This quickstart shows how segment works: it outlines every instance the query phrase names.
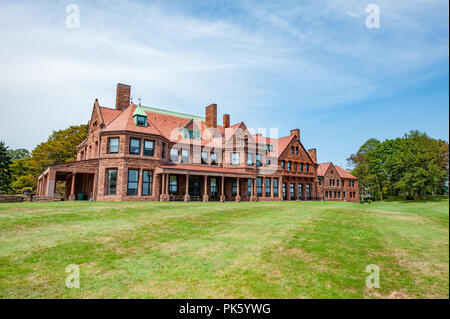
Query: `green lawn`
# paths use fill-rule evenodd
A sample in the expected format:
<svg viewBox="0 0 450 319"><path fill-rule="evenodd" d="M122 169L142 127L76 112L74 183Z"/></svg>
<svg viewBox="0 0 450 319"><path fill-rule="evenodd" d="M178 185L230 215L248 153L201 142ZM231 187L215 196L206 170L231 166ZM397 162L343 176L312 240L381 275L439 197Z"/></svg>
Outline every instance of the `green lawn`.
<svg viewBox="0 0 450 319"><path fill-rule="evenodd" d="M34 203L0 204L0 298L449 298L449 203L447 198L434 201L402 202L376 202L372 204L361 204L321 202L223 203L176 203L124 202L118 203L86 202ZM80 289L66 289L66 267L72 263L80 266ZM366 267L371 263L380 267L380 289L365 288Z"/></svg>

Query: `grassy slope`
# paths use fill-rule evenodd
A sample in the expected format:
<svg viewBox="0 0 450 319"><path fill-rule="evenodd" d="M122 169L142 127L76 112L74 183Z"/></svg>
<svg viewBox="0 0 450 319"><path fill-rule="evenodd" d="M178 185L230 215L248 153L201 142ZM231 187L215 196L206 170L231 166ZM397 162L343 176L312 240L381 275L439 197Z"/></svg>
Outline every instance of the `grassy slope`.
<svg viewBox="0 0 450 319"><path fill-rule="evenodd" d="M449 204L446 200L419 202L383 202L365 205L346 203L315 202L231 203L98 203L78 202L0 204L0 297L53 298L247 298L369 298L390 297L449 298ZM65 288L65 267L70 264L79 264L81 275L81 289ZM381 287L377 289L365 289L366 267L369 263L379 265L381 272Z"/></svg>

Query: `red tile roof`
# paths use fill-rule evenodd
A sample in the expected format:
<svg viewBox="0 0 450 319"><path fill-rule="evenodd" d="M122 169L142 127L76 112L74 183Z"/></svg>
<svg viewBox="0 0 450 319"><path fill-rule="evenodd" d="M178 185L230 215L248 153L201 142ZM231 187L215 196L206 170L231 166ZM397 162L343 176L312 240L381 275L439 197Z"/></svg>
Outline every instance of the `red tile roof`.
<svg viewBox="0 0 450 319"><path fill-rule="evenodd" d="M99 107L104 121L104 124L107 125L117 116L122 113L120 112L122 111L118 110L104 107Z"/></svg>
<svg viewBox="0 0 450 319"><path fill-rule="evenodd" d="M335 167L338 174L341 178L352 179L357 179L356 177L352 175L346 170L345 170L338 166L333 164L334 168ZM330 165L332 165L331 161L326 163L320 163L317 172L317 176L324 176Z"/></svg>

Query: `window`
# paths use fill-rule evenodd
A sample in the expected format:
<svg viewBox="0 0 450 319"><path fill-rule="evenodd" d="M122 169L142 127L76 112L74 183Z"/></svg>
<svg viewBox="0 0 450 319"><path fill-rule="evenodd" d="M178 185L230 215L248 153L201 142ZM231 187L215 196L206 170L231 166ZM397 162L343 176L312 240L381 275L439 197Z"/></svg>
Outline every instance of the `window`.
<svg viewBox="0 0 450 319"><path fill-rule="evenodd" d="M295 148L294 146L291 146L291 154L294 154Z"/></svg>
<svg viewBox="0 0 450 319"><path fill-rule="evenodd" d="M247 165L252 166L253 166L254 162L253 164L253 154L248 153L247 156Z"/></svg>
<svg viewBox="0 0 450 319"><path fill-rule="evenodd" d="M142 190L142 194L143 196L147 196L152 195L152 188L153 176L152 171L145 170L143 171Z"/></svg>
<svg viewBox="0 0 450 319"><path fill-rule="evenodd" d="M271 163L270 159L266 159L266 165L269 166L271 165Z"/></svg>
<svg viewBox="0 0 450 319"><path fill-rule="evenodd" d="M290 183L290 197L291 201L293 199L295 199L295 195L294 184L292 183Z"/></svg>
<svg viewBox="0 0 450 319"><path fill-rule="evenodd" d="M274 197L278 197L279 196L278 191L278 180L279 179L275 178L273 180L273 193Z"/></svg>
<svg viewBox="0 0 450 319"><path fill-rule="evenodd" d="M311 198L311 186L310 184L306 184L306 195L308 199Z"/></svg>
<svg viewBox="0 0 450 319"><path fill-rule="evenodd" d="M337 186L339 186L339 184L340 180L337 180Z"/></svg>
<svg viewBox="0 0 450 319"><path fill-rule="evenodd" d="M286 163L289 165L287 167L288 171L291 171L291 162Z"/></svg>
<svg viewBox="0 0 450 319"><path fill-rule="evenodd" d="M338 192L334 191L334 198L337 198L337 193Z"/></svg>
<svg viewBox="0 0 450 319"><path fill-rule="evenodd" d="M262 196L262 179L263 178L259 177L257 179L257 196L260 197Z"/></svg>
<svg viewBox="0 0 450 319"><path fill-rule="evenodd" d="M299 168L300 172L303 172L303 163L300 163L300 167Z"/></svg>
<svg viewBox="0 0 450 319"><path fill-rule="evenodd" d="M112 154L120 152L119 151L119 138L115 137L117 138L108 138L108 153Z"/></svg>
<svg viewBox="0 0 450 319"><path fill-rule="evenodd" d="M345 192L341 193L343 194L343 199L345 199Z"/></svg>
<svg viewBox="0 0 450 319"><path fill-rule="evenodd" d="M305 164L305 171L308 172L309 172L309 164L307 164L309 163Z"/></svg>
<svg viewBox="0 0 450 319"><path fill-rule="evenodd" d="M132 138L130 138L130 143L129 152L130 154L139 155L140 153L140 139Z"/></svg>
<svg viewBox="0 0 450 319"><path fill-rule="evenodd" d="M337 196L339 199L340 197L340 191L338 191Z"/></svg>
<svg viewBox="0 0 450 319"><path fill-rule="evenodd" d="M146 126L147 124L147 120L146 116L138 115L136 117L136 124L139 126Z"/></svg>
<svg viewBox="0 0 450 319"><path fill-rule="evenodd" d="M281 169L284 170L285 168L285 162L283 161L281 161Z"/></svg>
<svg viewBox="0 0 450 319"><path fill-rule="evenodd" d="M117 178L117 174L118 170L116 169L108 169L106 170L107 184L106 191L106 195L114 195L116 194Z"/></svg>
<svg viewBox="0 0 450 319"><path fill-rule="evenodd" d="M213 153L210 154L211 165L217 165L217 154Z"/></svg>
<svg viewBox="0 0 450 319"><path fill-rule="evenodd" d="M298 196L302 198L303 198L303 186L302 184L298 184Z"/></svg>
<svg viewBox="0 0 450 319"><path fill-rule="evenodd" d="M247 181L248 191L248 195L249 197L252 196L252 179L249 178Z"/></svg>
<svg viewBox="0 0 450 319"><path fill-rule="evenodd" d="M352 187L354 187L354 181L352 181Z"/></svg>
<svg viewBox="0 0 450 319"><path fill-rule="evenodd" d="M232 153L231 156L232 154L231 159L231 164L234 165L239 165L240 163L239 153Z"/></svg>
<svg viewBox="0 0 450 319"><path fill-rule="evenodd" d="M261 156L260 154L256 154L256 166L260 166L262 165L261 162Z"/></svg>
<svg viewBox="0 0 450 319"><path fill-rule="evenodd" d="M201 154L201 164L208 164L208 153L204 151L202 151Z"/></svg>
<svg viewBox="0 0 450 319"><path fill-rule="evenodd" d="M217 179L215 178L210 178L210 196L213 198L217 198Z"/></svg>
<svg viewBox="0 0 450 319"><path fill-rule="evenodd" d="M284 200L286 200L287 199L286 194L286 183L283 183L282 185L283 199Z"/></svg>
<svg viewBox="0 0 450 319"><path fill-rule="evenodd" d="M352 181L348 180L348 186L351 187L351 182Z"/></svg>
<svg viewBox="0 0 450 319"><path fill-rule="evenodd" d="M322 181L322 179L320 176L318 179L318 185L321 185Z"/></svg>
<svg viewBox="0 0 450 319"><path fill-rule="evenodd" d="M177 192L177 176L173 175L170 175L169 182L169 193L172 194L176 194Z"/></svg>
<svg viewBox="0 0 450 319"><path fill-rule="evenodd" d="M296 155L298 155L299 149L300 148L296 147Z"/></svg>
<svg viewBox="0 0 450 319"><path fill-rule="evenodd" d="M144 155L147 156L154 156L154 141L146 140L144 142Z"/></svg>
<svg viewBox="0 0 450 319"><path fill-rule="evenodd" d="M265 150L266 148L266 153L269 152L273 152L273 145L267 144L266 145Z"/></svg>
<svg viewBox="0 0 450 319"><path fill-rule="evenodd" d="M185 149L182 149L181 160L184 163L189 163L189 150Z"/></svg>
<svg viewBox="0 0 450 319"><path fill-rule="evenodd" d="M139 170L133 169L129 169L128 172L128 180L127 195L137 195L138 191L138 186Z"/></svg>
<svg viewBox="0 0 450 319"><path fill-rule="evenodd" d="M270 178L266 178L265 181L265 193L266 197L270 197L271 195L271 180Z"/></svg>
<svg viewBox="0 0 450 319"><path fill-rule="evenodd" d="M328 191L325 191L325 198L328 198Z"/></svg>
<svg viewBox="0 0 450 319"><path fill-rule="evenodd" d="M170 160L175 163L176 163L180 160L178 158L179 152L177 148L172 148L170 151Z"/></svg>
<svg viewBox="0 0 450 319"><path fill-rule="evenodd" d="M232 181L232 195L233 197L237 196L237 181L238 180L234 179Z"/></svg>

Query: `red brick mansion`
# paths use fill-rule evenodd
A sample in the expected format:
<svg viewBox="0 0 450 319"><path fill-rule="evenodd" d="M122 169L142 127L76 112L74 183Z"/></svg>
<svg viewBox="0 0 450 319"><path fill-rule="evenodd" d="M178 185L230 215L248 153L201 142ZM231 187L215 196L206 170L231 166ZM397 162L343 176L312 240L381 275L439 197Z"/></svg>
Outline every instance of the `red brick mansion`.
<svg viewBox="0 0 450 319"><path fill-rule="evenodd" d="M299 129L292 129L289 136L279 138L267 137L250 129L242 122L231 125L228 113L223 115L222 125L217 124L217 104L206 106L204 118L130 103L131 86L118 84L116 94L116 104L114 109L100 106L97 99L94 104L86 138L77 148L77 161L48 167L38 178L37 196L54 196L56 182L65 182L66 188L65 200L88 199L103 201L167 201L171 200L198 201L266 201L289 200L341 200L359 202L357 179L344 170L329 163L319 165L316 161L316 149L305 149L301 142Z"/></svg>

